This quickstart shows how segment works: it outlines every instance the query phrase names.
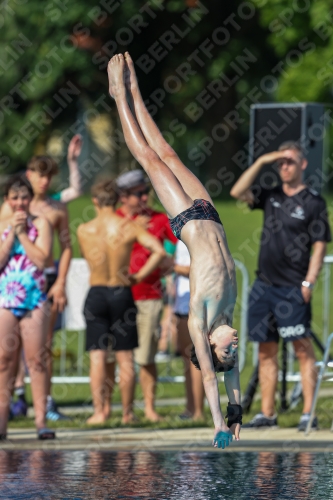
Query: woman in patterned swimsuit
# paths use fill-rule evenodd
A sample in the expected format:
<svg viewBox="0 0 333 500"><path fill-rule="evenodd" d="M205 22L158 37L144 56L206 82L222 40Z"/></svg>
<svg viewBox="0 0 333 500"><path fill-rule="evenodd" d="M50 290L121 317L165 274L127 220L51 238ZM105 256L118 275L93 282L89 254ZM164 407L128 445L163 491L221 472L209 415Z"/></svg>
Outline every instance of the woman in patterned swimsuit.
<svg viewBox="0 0 333 500"><path fill-rule="evenodd" d="M192 172L185 167L175 152L165 140L147 110L140 94L133 63L127 52L124 57L120 54L113 57L108 64L109 90L110 94L115 100L127 145L133 155L146 171L161 202L171 218L171 225L176 236L186 244L191 255L189 331L195 348L193 362L201 369L204 387L213 417L215 429L213 444L223 448L231 442L233 433L239 439L241 419L239 376L237 357L237 331L231 327L236 294L236 284L234 263L229 251L222 224L208 192ZM216 371L225 371L225 384L229 400L227 425L221 412ZM126 90L128 90L134 110L133 114L127 102Z"/></svg>
<svg viewBox="0 0 333 500"><path fill-rule="evenodd" d="M45 427L45 417L47 389L47 375L44 359L48 320L49 316L48 305L44 291L45 287L45 278L43 272L46 261L51 251L52 239L51 229L47 219L40 217L33 219L29 214L29 207L33 194L30 184L24 176L14 176L5 187L5 198L13 211L13 215L9 220L0 222L0 389L0 439L5 439L7 427L12 381L15 374L22 341L31 380L31 385L34 404L36 428L40 439L51 439L55 437L54 433Z"/></svg>

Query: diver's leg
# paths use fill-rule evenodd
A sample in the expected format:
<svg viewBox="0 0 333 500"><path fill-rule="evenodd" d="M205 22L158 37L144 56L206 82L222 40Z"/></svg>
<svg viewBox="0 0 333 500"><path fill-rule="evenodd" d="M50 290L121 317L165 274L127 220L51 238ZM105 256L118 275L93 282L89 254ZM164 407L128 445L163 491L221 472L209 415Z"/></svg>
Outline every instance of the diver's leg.
<svg viewBox="0 0 333 500"><path fill-rule="evenodd" d="M125 61L122 55L117 55L112 58L108 66L109 88L110 95L115 99L126 143L133 155L146 171L161 202L170 216L174 217L180 213L193 205L193 201L186 193L175 175L148 144L143 135L129 107L126 97L126 89L124 83L124 75Z"/></svg>
<svg viewBox="0 0 333 500"><path fill-rule="evenodd" d="M206 200L212 202L211 198L207 191L198 178L183 164L174 150L167 142L152 118L145 105L140 92L136 76L133 62L128 52L126 52L125 57L128 75L125 83L129 82L127 86L131 95L133 101L133 105L137 121L146 140L149 145L166 165L170 168L179 181L185 191L192 200L201 198Z"/></svg>

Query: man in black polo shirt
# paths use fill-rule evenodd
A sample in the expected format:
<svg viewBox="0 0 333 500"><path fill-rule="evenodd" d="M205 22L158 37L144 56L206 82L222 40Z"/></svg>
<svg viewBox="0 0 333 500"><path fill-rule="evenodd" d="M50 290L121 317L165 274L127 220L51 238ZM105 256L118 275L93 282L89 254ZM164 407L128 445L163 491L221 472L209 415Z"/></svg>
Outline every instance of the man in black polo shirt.
<svg viewBox="0 0 333 500"><path fill-rule="evenodd" d="M279 336L285 340L293 342L295 352L300 364L304 402L303 412L298 429L305 430L309 417L317 377L314 352L310 337L311 308L310 303L313 288L321 268L326 251L326 242L331 241L325 201L317 192L307 187L302 180L302 174L308 164L298 143L286 142L281 145L278 151L264 155L257 159L253 165L245 171L231 190L231 195L240 200L247 202L252 209L260 209L264 211L264 225L262 233L257 278L250 293L248 323L250 340L259 342L259 378L262 396L262 411L242 427L259 428L277 426L277 417L275 413L275 396L278 374L278 346ZM277 161L282 184L271 189L252 187L263 165ZM317 418L312 425L317 428Z"/></svg>

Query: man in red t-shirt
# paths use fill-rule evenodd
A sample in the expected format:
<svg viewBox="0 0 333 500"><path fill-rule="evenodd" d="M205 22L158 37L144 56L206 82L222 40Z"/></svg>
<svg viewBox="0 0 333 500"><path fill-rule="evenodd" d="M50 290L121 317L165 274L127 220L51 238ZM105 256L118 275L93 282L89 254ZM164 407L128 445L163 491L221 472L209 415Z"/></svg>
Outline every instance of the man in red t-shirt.
<svg viewBox="0 0 333 500"><path fill-rule="evenodd" d="M161 418L156 412L154 406L157 372L154 360L158 345L160 321L163 307L161 276L161 270L157 269L142 282L132 287L132 292L137 308L137 322L139 347L134 350L135 360L140 366L140 379L145 405L145 416L152 421L157 421ZM169 240L173 243L177 243L177 238L173 235L168 218L165 214L152 209L147 205L150 188L142 170L128 171L117 178L117 185L120 191L121 206L117 211L117 215L134 219L162 242ZM139 244L135 243L131 254L130 273L137 273L148 259L150 252Z"/></svg>

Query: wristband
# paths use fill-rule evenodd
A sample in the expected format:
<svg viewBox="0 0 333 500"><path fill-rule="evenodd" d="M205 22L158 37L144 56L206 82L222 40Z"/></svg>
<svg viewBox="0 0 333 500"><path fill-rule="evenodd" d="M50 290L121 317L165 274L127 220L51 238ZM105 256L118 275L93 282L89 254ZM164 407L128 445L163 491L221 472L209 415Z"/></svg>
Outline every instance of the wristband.
<svg viewBox="0 0 333 500"><path fill-rule="evenodd" d="M227 408L227 412L226 416L228 420L227 424L229 428L234 424L238 424L237 423L242 425L242 406L237 404L230 404L230 402L229 401Z"/></svg>

